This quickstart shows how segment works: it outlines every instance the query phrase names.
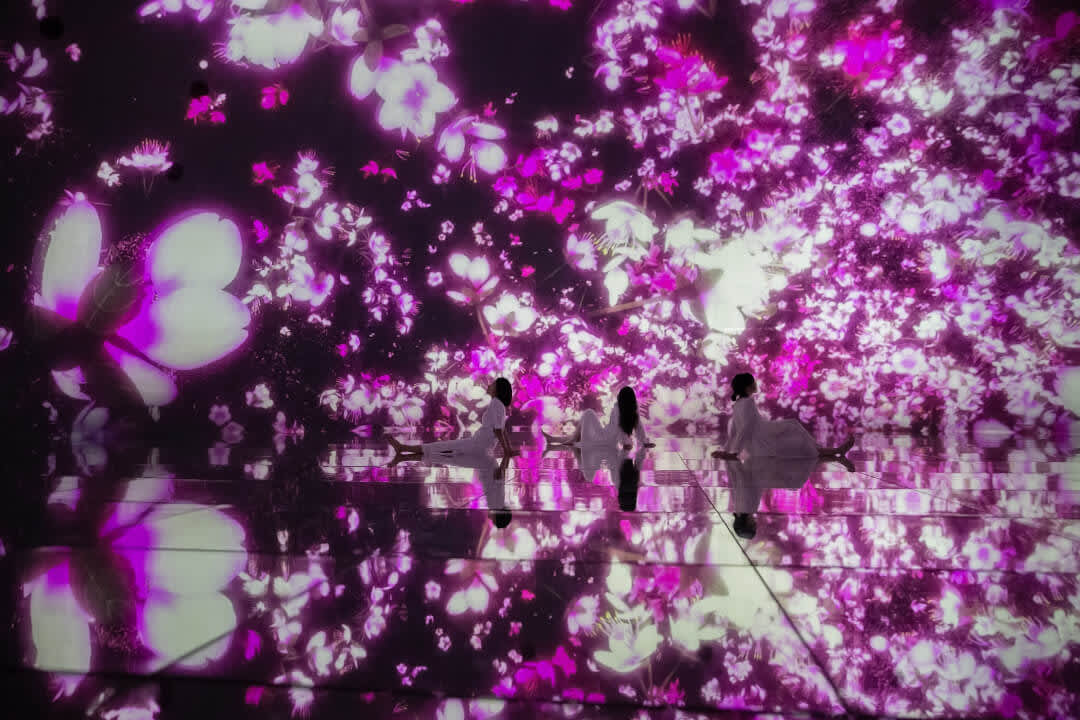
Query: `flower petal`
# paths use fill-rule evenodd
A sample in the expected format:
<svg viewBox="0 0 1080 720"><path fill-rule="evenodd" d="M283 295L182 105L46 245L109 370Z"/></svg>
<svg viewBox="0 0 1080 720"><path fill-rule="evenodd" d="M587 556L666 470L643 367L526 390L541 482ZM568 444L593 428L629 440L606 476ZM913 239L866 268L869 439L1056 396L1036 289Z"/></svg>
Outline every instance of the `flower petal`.
<svg viewBox="0 0 1080 720"><path fill-rule="evenodd" d="M369 96L373 91L379 76L377 72L374 72L368 67L363 55L358 55L353 62L350 70L349 83L349 89L351 94L357 99L362 100Z"/></svg>
<svg viewBox="0 0 1080 720"><path fill-rule="evenodd" d="M242 242L239 230L233 222L212 212L201 212L189 216L170 225L161 233L151 246L148 253L150 277L160 293L183 287L194 287L210 289L222 289L235 278L240 266L242 255Z"/></svg>
<svg viewBox="0 0 1080 720"><path fill-rule="evenodd" d="M486 258L481 256L473 259L468 268L467 277L470 282L475 286L479 286L485 282L489 277L491 273L490 266Z"/></svg>
<svg viewBox="0 0 1080 720"><path fill-rule="evenodd" d="M177 394L177 386L170 375L142 359L119 349L110 343L105 343L105 350L119 366L132 382L143 400L148 407L156 407L166 405L172 402Z"/></svg>
<svg viewBox="0 0 1080 720"><path fill-rule="evenodd" d="M223 291L189 287L174 292L144 307L135 319L118 330L119 335L129 340L155 361L174 369L187 370L198 368L220 359L240 346L248 336L246 328L250 321L249 309L238 299Z"/></svg>
<svg viewBox="0 0 1080 720"><path fill-rule="evenodd" d="M128 560L134 571L138 587L145 592L159 590L176 594L209 593L223 588L246 567L247 554L244 548L245 531L236 520L216 509L196 504L171 503L156 507L145 517L113 540L113 547ZM110 518L106 525L107 529L117 526L126 518Z"/></svg>
<svg viewBox="0 0 1080 720"><path fill-rule="evenodd" d="M504 129L490 123L476 122L471 126L470 133L476 138L488 140L496 140L505 138L507 133Z"/></svg>
<svg viewBox="0 0 1080 720"><path fill-rule="evenodd" d="M506 166L507 158L505 151L499 146L493 143L484 141L477 144L474 151L477 166L489 174L493 174L502 170Z"/></svg>
<svg viewBox="0 0 1080 720"><path fill-rule="evenodd" d="M465 139L464 135L459 128L452 126L441 134L439 142L439 149L443 151L446 157L451 161L455 162L461 159L464 153L465 147Z"/></svg>
<svg viewBox="0 0 1080 720"><path fill-rule="evenodd" d="M34 653L33 666L41 670L56 672L85 674L89 670L91 655L91 638L89 624L89 617L76 600L70 581L70 564L66 561L48 570L44 577L37 580L30 599L30 615ZM78 683L69 681L65 683L65 694L71 695Z"/></svg>
<svg viewBox="0 0 1080 720"><path fill-rule="evenodd" d="M159 656L151 671L165 664L175 664L182 667L202 667L221 657L228 648L237 623L236 612L231 602L221 593L190 594L178 596L155 592L149 596L139 615L139 631L144 644Z"/></svg>
<svg viewBox="0 0 1080 720"><path fill-rule="evenodd" d="M43 267L41 294L42 305L70 320L76 320L79 298L98 270L102 241L102 228L97 212L91 204L83 199L71 204L57 220L50 234Z"/></svg>

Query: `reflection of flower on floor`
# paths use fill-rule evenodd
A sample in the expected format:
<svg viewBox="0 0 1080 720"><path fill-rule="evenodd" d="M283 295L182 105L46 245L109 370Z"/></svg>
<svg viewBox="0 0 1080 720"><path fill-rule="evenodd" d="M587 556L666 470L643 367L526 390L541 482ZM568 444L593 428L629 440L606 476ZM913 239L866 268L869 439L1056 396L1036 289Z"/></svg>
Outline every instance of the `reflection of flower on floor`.
<svg viewBox="0 0 1080 720"><path fill-rule="evenodd" d="M607 650L599 650L594 653L594 657L597 662L620 674L629 673L644 665L658 648L661 639L655 624L647 624L625 623L620 621L613 623L607 634L609 645Z"/></svg>
<svg viewBox="0 0 1080 720"><path fill-rule="evenodd" d="M23 593L29 595L34 667L48 672L63 673L60 693L70 695L93 668L96 643L122 646L132 653L139 644L151 653L144 668L152 672L169 663L188 668L202 667L222 657L230 645L237 620L232 602L221 592L243 569L248 559L244 547L245 531L234 519L214 508L193 504L146 505L163 497L147 497L145 489L157 488L156 495L171 492L171 481L132 480L120 504L101 529L101 544L92 550L67 554L44 573L23 583ZM133 622L138 644L123 639L128 622ZM212 546L216 551L199 551ZM127 498L139 498L136 505Z"/></svg>
<svg viewBox="0 0 1080 720"><path fill-rule="evenodd" d="M498 590L498 585L493 575L479 570L471 563L467 563L463 560L452 560L447 563L445 571L446 575L458 575L463 581L465 586L451 594L447 603L447 612L452 615L461 615L467 612L474 613L482 613L488 608L490 593Z"/></svg>

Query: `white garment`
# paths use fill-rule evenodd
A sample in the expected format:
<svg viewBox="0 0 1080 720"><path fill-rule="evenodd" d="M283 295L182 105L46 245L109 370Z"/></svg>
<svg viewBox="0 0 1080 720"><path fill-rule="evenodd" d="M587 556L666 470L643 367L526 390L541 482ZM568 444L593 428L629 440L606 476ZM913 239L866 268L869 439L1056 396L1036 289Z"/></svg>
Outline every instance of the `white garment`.
<svg viewBox="0 0 1080 720"><path fill-rule="evenodd" d="M756 513L765 490L772 488L797 489L801 488L806 484L819 461L818 457L796 457L752 456L744 461L729 461L725 463L733 496L733 512L738 513Z"/></svg>
<svg viewBox="0 0 1080 720"><path fill-rule="evenodd" d="M729 424L729 437L726 451L738 454L746 450L750 456L768 456L798 458L818 456L818 448L815 440L797 420L772 421L762 416L751 398L741 398L735 402L733 415Z"/></svg>
<svg viewBox="0 0 1080 720"><path fill-rule="evenodd" d="M602 426L596 413L590 409L584 411L579 422L580 438L576 445L583 446L630 444L630 436L623 432L619 424L619 414L618 409L616 405L612 410L607 424ZM633 431L640 446L649 443L640 418Z"/></svg>
<svg viewBox="0 0 1080 720"><path fill-rule="evenodd" d="M497 398L492 398L482 417L481 426L474 434L460 438L456 440L427 443L422 446L425 455L435 455L439 456L454 455L474 455L485 454L493 448L497 441L494 430L503 430L506 419L506 406Z"/></svg>
<svg viewBox="0 0 1080 720"><path fill-rule="evenodd" d="M439 456L432 458L436 464L465 468L470 468L476 470L476 478L482 485L486 500L487 508L493 511L507 509L506 496L505 477L496 478L496 472L499 466L498 462L490 455L485 453L459 453Z"/></svg>

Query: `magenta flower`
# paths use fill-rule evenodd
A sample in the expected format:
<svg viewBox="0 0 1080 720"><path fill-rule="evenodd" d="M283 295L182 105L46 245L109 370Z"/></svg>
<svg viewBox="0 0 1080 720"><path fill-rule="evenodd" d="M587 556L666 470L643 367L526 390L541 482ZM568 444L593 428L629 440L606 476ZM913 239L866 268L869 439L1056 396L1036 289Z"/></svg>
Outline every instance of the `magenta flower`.
<svg viewBox="0 0 1080 720"><path fill-rule="evenodd" d="M403 137L408 130L419 138L427 137L433 134L437 114L448 110L456 103L456 98L447 86L439 82L435 69L426 63L405 63L395 62L380 74L374 88L384 102L378 113L379 124L386 130L401 128Z"/></svg>
<svg viewBox="0 0 1080 720"><path fill-rule="evenodd" d="M101 337L105 355L123 374L147 406L165 405L175 399L176 389L170 370L192 370L209 364L236 350L246 339L250 313L242 302L222 289L234 278L241 264L242 244L237 225L211 212L195 213L173 223L157 234L147 251L144 284L149 284L150 292L134 297L125 312L109 314L98 299L108 281L118 288L116 274L98 267L102 249L102 230L97 211L80 193L54 224L45 254L40 290L33 303L52 317L52 323L90 329ZM81 399L88 397L78 385L85 383L87 369L75 367L71 375L83 379L70 388L57 377L58 385L68 394Z"/></svg>
<svg viewBox="0 0 1080 720"><path fill-rule="evenodd" d="M846 74L855 77L865 74L868 81L888 79L894 73L889 65L893 61L895 53L891 45L888 31L877 37L867 38L855 38L837 43L837 49L843 58L843 69Z"/></svg>
<svg viewBox="0 0 1080 720"><path fill-rule="evenodd" d="M666 72L655 80L657 86L665 90L682 91L692 94L714 93L719 92L725 87L728 81L728 77L718 77L710 65L703 60L700 55L694 54L686 55L672 48L663 47L657 51L657 56L667 67Z"/></svg>
<svg viewBox="0 0 1080 720"><path fill-rule="evenodd" d="M731 183L739 173L748 171L753 168L742 152L737 152L730 147L722 151L710 154L710 164L709 173L716 182Z"/></svg>
<svg viewBox="0 0 1080 720"><path fill-rule="evenodd" d="M467 303L483 299L489 295L498 284L499 278L492 273L488 260L482 256L471 258L461 253L455 253L450 258L451 269L458 278L465 281L468 285L461 291L453 290L446 292L452 300L463 303Z"/></svg>

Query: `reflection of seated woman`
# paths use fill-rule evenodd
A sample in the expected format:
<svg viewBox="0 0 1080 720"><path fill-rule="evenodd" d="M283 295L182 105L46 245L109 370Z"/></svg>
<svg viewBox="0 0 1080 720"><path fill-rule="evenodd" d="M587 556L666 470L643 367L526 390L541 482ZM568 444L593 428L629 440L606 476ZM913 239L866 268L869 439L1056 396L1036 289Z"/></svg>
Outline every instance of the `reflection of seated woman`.
<svg viewBox="0 0 1080 720"><path fill-rule="evenodd" d="M640 467L646 451L644 447L639 449L635 457L631 458L623 454L618 473L618 498L620 510L627 512L634 512L637 508L638 491L640 480Z"/></svg>
<svg viewBox="0 0 1080 720"><path fill-rule="evenodd" d="M756 524L753 518L766 489L775 488L798 489L806 484L819 461L817 457L788 458L772 456L752 456L743 461L734 460L725 462L733 495L734 517L733 531L741 538L750 539L756 535Z"/></svg>
<svg viewBox="0 0 1080 720"><path fill-rule="evenodd" d="M623 445L630 448L630 436L634 436L639 444L644 447L654 446L647 438L639 417L637 398L632 388L624 387L618 393L616 405L612 410L607 425L602 425L596 413L590 409L583 411L575 434L564 436L555 436L544 432L543 435L550 445L576 445L580 447Z"/></svg>
<svg viewBox="0 0 1080 720"><path fill-rule="evenodd" d="M512 514L507 507L505 496L505 473L511 458L506 454L498 464L492 456L485 454L470 454L468 455L452 455L436 458L435 462L441 465L475 469L477 473L477 479L482 485L490 517L496 528L503 529L511 523Z"/></svg>

